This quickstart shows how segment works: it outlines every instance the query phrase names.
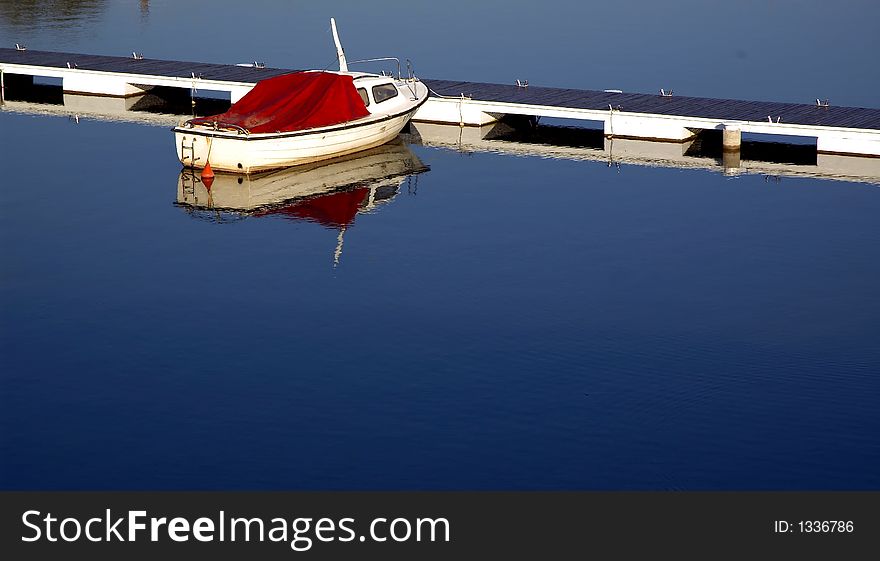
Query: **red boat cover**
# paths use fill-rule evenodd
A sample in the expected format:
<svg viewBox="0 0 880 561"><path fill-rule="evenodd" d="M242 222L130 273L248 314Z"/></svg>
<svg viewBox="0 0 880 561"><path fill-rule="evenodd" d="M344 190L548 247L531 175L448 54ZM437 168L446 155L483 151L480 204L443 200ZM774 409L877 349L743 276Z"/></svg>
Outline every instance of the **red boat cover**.
<svg viewBox="0 0 880 561"><path fill-rule="evenodd" d="M342 123L370 115L354 86L352 77L328 72L296 72L259 81L251 91L234 104L225 113L191 120L195 124L206 124L216 122L236 125L247 129L252 133L268 133L296 131Z"/></svg>

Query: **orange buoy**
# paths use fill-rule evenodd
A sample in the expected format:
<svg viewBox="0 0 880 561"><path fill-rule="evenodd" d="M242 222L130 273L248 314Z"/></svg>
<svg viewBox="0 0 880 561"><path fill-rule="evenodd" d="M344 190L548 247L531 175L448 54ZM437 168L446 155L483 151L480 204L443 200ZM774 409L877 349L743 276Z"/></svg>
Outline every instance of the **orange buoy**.
<svg viewBox="0 0 880 561"><path fill-rule="evenodd" d="M208 162L202 172L201 177L202 181L206 188L210 190L212 184L215 176L212 170L209 162Z"/></svg>

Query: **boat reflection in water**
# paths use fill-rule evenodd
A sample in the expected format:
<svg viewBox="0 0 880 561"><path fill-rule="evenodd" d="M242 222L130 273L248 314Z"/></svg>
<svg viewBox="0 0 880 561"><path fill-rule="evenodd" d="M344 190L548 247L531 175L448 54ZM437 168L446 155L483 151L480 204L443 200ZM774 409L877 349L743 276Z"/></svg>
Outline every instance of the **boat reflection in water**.
<svg viewBox="0 0 880 561"><path fill-rule="evenodd" d="M274 216L317 223L339 232L334 257L334 265L338 264L341 255L344 233L359 213L371 212L379 205L393 199L403 183L417 180L417 175L430 169L400 139L387 144L355 154L321 162L258 174L236 174L217 172L212 181L200 177L201 170L184 168L179 175L176 205L184 208L195 217L217 222L228 222L250 217Z"/></svg>

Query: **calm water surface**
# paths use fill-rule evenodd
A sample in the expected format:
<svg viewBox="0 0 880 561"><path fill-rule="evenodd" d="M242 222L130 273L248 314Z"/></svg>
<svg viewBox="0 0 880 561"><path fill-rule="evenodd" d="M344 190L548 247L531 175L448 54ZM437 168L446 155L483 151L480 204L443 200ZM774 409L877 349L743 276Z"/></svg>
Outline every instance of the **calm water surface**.
<svg viewBox="0 0 880 561"><path fill-rule="evenodd" d="M15 489L880 489L880 294L880 189L877 185L792 177L726 176L715 172L462 152L418 145L404 146L401 158L424 163L431 171L382 183L375 206L367 203L372 179L350 186L333 205L254 214L214 213L180 204L180 170L168 127L0 112L0 265L0 488ZM464 4L345 4L290 8L281 3L195 2L92 2L0 2L0 44L24 42L32 48L226 62L262 60L273 66L324 67L334 58L325 20L336 15L349 56L408 55L424 76L643 91L672 86L682 94L801 101L827 97L840 104L878 107L876 4L856 1L830 11L799 2L681 3L625 2L621 6L554 3L559 18L530 3L482 3L463 18ZM238 28L248 14L248 41L216 41L209 29Z"/></svg>

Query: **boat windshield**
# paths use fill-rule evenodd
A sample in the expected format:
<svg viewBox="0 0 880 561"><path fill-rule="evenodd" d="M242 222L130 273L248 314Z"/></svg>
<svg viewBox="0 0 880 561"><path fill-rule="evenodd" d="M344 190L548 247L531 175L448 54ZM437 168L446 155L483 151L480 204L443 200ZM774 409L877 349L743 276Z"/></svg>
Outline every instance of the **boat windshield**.
<svg viewBox="0 0 880 561"><path fill-rule="evenodd" d="M364 103L365 106L369 106L370 103L367 91L365 88L357 88L357 91L361 98Z"/></svg>

